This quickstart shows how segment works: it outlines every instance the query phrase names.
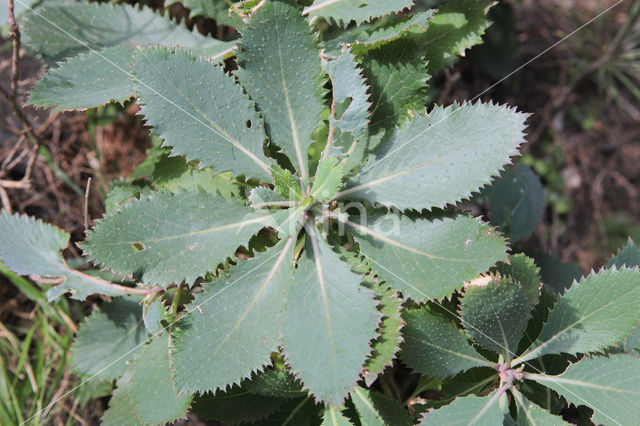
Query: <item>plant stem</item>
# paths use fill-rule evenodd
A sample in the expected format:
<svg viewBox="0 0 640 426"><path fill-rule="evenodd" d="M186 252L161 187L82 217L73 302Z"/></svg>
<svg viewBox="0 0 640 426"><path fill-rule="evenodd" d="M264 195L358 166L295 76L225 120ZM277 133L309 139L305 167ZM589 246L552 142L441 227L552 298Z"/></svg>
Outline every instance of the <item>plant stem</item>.
<svg viewBox="0 0 640 426"><path fill-rule="evenodd" d="M181 284L176 287L171 306L171 311L173 314L177 314L179 308L182 292L182 284Z"/></svg>

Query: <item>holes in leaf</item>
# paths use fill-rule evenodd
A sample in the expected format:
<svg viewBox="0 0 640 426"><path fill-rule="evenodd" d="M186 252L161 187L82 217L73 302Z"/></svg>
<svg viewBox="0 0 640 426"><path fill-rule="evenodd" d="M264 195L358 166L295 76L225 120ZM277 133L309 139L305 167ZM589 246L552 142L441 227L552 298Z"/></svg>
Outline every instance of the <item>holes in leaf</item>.
<svg viewBox="0 0 640 426"><path fill-rule="evenodd" d="M246 120L245 124L247 128L251 129L250 128L252 127L252 123L251 120Z"/></svg>
<svg viewBox="0 0 640 426"><path fill-rule="evenodd" d="M141 252L147 249L141 244L142 243L136 242L132 244L133 249L137 252Z"/></svg>

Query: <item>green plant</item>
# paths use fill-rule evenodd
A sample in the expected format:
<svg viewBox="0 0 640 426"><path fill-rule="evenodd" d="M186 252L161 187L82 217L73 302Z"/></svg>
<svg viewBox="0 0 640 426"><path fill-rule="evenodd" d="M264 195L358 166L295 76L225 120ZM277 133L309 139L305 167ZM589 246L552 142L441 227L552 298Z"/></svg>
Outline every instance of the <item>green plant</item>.
<svg viewBox="0 0 640 426"><path fill-rule="evenodd" d="M83 322L73 347L73 370L98 380L117 381L103 423L166 423L184 416L189 406L197 414L224 422L321 423L412 424L412 417L400 402L379 393L372 385L394 359L404 338L403 360L429 379L448 369L452 375L478 365L497 368L504 380L494 395L515 394L517 340L538 298L539 280L526 257L510 257L511 263L499 263L492 278L476 278L507 257L507 244L502 235L478 219L455 211L451 206L485 186L517 153L524 136L526 115L493 103L457 104L425 111L427 79L479 40L486 26L486 2L454 0L436 11L417 9L402 16L394 14L412 2L317 1L301 10L292 0L246 1L234 7L241 35L239 41L223 42L199 36L145 9L91 3L44 7L24 20L30 48L50 63L77 54L45 74L31 93L32 104L63 109L88 108L136 96L143 116L163 143L153 147L130 181L113 184L106 214L79 244L92 263L112 272L100 276L68 267L61 255L70 237L61 230L25 216L0 214L0 258L14 272L58 279L59 283L46 292L52 301L67 292L80 301L94 293L115 297ZM494 292L477 294L478 309L494 304L504 312L498 321L510 321L517 307L517 325L507 341L495 334L493 318L465 315L473 287ZM462 324L489 359L481 362L454 323L431 330L428 320L432 308L457 317L455 300L464 288ZM436 342L444 331L460 338L454 343L468 346L462 365L457 352L438 358L424 357L424 338ZM606 320L640 300L638 270L620 269L629 279L626 303L609 308L609 299L604 298ZM639 319L632 311L605 343L619 343ZM211 62L234 56L238 67L231 76ZM128 46L154 44L159 41L179 43L183 48ZM585 281L617 282L608 271ZM81 31L69 24L70 16L88 22ZM305 15L318 25L321 43ZM116 66L117 73L100 72L105 65ZM52 21L67 34L51 32ZM503 289L515 304L504 303ZM505 353L500 360L487 349ZM521 272L514 260L525 262Z"/></svg>

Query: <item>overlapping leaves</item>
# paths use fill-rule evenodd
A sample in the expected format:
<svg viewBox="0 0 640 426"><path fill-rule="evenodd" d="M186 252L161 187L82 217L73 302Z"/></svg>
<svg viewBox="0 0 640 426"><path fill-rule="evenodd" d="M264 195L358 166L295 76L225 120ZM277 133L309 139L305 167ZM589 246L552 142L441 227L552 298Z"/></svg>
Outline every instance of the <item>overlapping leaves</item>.
<svg viewBox="0 0 640 426"><path fill-rule="evenodd" d="M181 415L191 393L222 392L270 366L279 356L315 399L327 404L324 421L340 422L343 413L337 408L349 394L361 419L409 423L393 403L375 393L355 386L367 367L369 384L392 360L400 342L400 295L418 302L445 297L507 256L502 236L474 218L436 210L470 196L508 164L522 142L526 116L504 106L476 103L424 110L428 59L446 61L477 41L472 35L436 51L416 33L439 35L443 27L467 28L467 15L452 23L452 15L432 21L431 11L408 23L398 16L371 34L376 40L359 52L345 47L337 57L322 56L320 43L304 14L343 25L363 23L376 16L402 10L413 2L316 1L303 11L292 1L273 0L257 3L242 27L235 76L197 55L209 57L230 46L199 37L168 20L151 14L145 26L138 25L151 11L123 6L77 5L78 16L92 15L79 47L57 37L46 37L35 16L28 25L32 47L51 62L84 52L48 74L32 95L32 102L63 109L95 106L136 95L144 118L175 156L183 156L186 164L243 177L251 192L224 198L200 189L190 176L176 189L148 175L157 190L114 206L89 234L82 248L94 263L152 288L180 287L174 296L198 283L193 301L185 305L179 321L164 331L163 313L147 326L159 334L121 378L105 420L131 416L151 421L169 421ZM455 341L462 360L449 367L445 377L478 366L493 365L475 350L456 326L419 309L407 312L406 347L420 347L435 354L428 362L406 359L416 370L430 374L451 354L445 343L434 345L420 337L435 328ZM361 284L363 271L356 272L326 239L326 224L338 224L355 243L355 253L366 260L379 282L374 286ZM149 377L148 365L173 372L157 376L158 385L171 389L158 397L174 399L157 418L149 414L148 400L136 400L131 412L123 401L138 394L140 377ZM87 92L91 80L78 78L81 69L100 65L110 53L128 81L113 78L105 91ZM365 214L356 215L333 202L354 200L406 210L428 208L433 214L379 213L370 221ZM259 415L269 417L301 409L308 404L306 397L298 394L294 403L277 402ZM61 26L68 24L68 11L53 7L44 15ZM261 231L280 242L264 241L264 253L250 245ZM130 49L166 40L191 49L158 47ZM111 19L101 36L96 30L100 15ZM326 134L326 150L312 158L314 141L322 149ZM59 234L48 248L58 250L64 242ZM98 314L94 322L106 329L112 325ZM428 318L434 321L425 329L415 325ZM8 266L27 271L9 256ZM530 294L522 289L520 300L529 301ZM466 2L457 0L452 11Z"/></svg>

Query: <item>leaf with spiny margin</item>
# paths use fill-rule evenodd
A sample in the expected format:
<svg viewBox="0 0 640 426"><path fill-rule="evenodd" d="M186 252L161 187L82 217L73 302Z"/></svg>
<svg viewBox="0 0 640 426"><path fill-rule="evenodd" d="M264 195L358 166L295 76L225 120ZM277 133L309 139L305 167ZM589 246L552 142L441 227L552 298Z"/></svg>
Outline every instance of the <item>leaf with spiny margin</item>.
<svg viewBox="0 0 640 426"><path fill-rule="evenodd" d="M53 106L53 111L74 110L98 107L113 101L122 104L134 95L133 84L129 77L129 65L132 61L133 49L122 46L115 46L98 51L83 53L60 64L57 68L48 70L35 85L29 94L29 103L36 106L48 108ZM114 67L109 73L104 70Z"/></svg>
<svg viewBox="0 0 640 426"><path fill-rule="evenodd" d="M640 249L636 245L634 241L630 237L628 241L624 248L619 249L615 256L610 259L607 265L609 267L614 265L619 268L621 268L624 266L631 268L636 266L640 266Z"/></svg>
<svg viewBox="0 0 640 426"><path fill-rule="evenodd" d="M627 244L622 248L609 260L608 265L610 267L614 265L618 268L625 267L635 267L640 266L640 251L633 240L630 237ZM621 349L625 352L629 352L635 350L640 350L640 322L639 322L632 333L627 336L620 344Z"/></svg>
<svg viewBox="0 0 640 426"><path fill-rule="evenodd" d="M503 425L506 415L500 405L507 405L506 394L499 396L497 390L488 396L482 397L473 395L461 398L457 398L453 403L435 410L431 410L424 414L419 424L427 426L429 425L466 426L472 424L478 426L490 426Z"/></svg>
<svg viewBox="0 0 640 426"><path fill-rule="evenodd" d="M412 426L413 423L407 412L398 401L389 398L377 392L366 389L357 385L350 395L359 416L361 424L366 425L377 425Z"/></svg>
<svg viewBox="0 0 640 426"><path fill-rule="evenodd" d="M544 325L538 338L533 344L518 360L523 362L549 354L567 353L572 354L597 352L618 343L631 333L640 320L640 272L636 269L617 269L613 267L590 275L574 285L560 297L549 314L549 319Z"/></svg>
<svg viewBox="0 0 640 426"><path fill-rule="evenodd" d="M412 38L418 45L428 64L429 72L434 75L446 67L453 65L458 56L464 56L466 49L483 42L482 36L490 24L486 17L486 12L492 5L491 0L452 0L439 7L438 12L428 21L425 31Z"/></svg>
<svg viewBox="0 0 640 426"><path fill-rule="evenodd" d="M165 424L184 416L192 399L192 395L178 395L171 377L169 351L170 340L166 331L162 336L154 338L151 343L141 348L132 365L133 372L128 386L134 409L139 413L141 418L146 422L154 424Z"/></svg>
<svg viewBox="0 0 640 426"><path fill-rule="evenodd" d="M0 259L8 269L20 275L30 274L47 277L61 277L63 281L47 290L46 295L49 301L55 300L66 292L70 292L72 298L79 300L85 300L89 295L98 293L108 296L119 296L127 294L126 288L87 274L68 268L59 250L66 248L69 242L70 235L61 229L28 216L11 215L4 210L0 214L0 233L3 237L0 241Z"/></svg>
<svg viewBox="0 0 640 426"><path fill-rule="evenodd" d="M125 180L112 180L109 184L110 189L105 200L105 212L108 212L119 209L126 204L131 201L138 198L142 195L148 195L152 193L154 189L153 187L145 182L139 182L131 183Z"/></svg>
<svg viewBox="0 0 640 426"><path fill-rule="evenodd" d="M412 220L407 217L391 213L367 219L367 227L352 221L347 222L348 229L353 232L360 246L360 253L373 263L372 267L381 278L387 281L387 285L403 293L405 298L410 298L419 302L434 298L443 298L462 286L463 282L474 278L500 260L506 259L506 246L501 236L475 218L461 215L454 218L448 217L437 218L433 220L423 219Z"/></svg>
<svg viewBox="0 0 640 426"><path fill-rule="evenodd" d="M227 423L254 422L260 421L268 416L276 411L286 400L280 398L265 396L259 396L248 392L245 386L240 386L234 385L227 392L209 393L195 397L192 406L192 411L202 418L215 420Z"/></svg>
<svg viewBox="0 0 640 426"><path fill-rule="evenodd" d="M380 301L378 308L379 312L384 315L378 330L379 335L372 343L372 351L364 366L365 371L363 375L366 385L370 387L377 378L379 374L383 372L386 367L392 365L393 360L400 348L400 344L403 340L401 329L405 323L402 317L402 300L394 290L390 288L385 284L375 284L376 294Z"/></svg>
<svg viewBox="0 0 640 426"><path fill-rule="evenodd" d="M515 389L512 388L512 392L515 398L518 416L517 423L518 426L536 426L540 425L551 426L557 426L568 425L569 423L565 422L561 416L557 416L533 403L527 399Z"/></svg>
<svg viewBox="0 0 640 426"><path fill-rule="evenodd" d="M534 253L534 257L536 264L540 266L540 275L543 283L543 287L551 291L556 295L562 294L566 289L570 288L574 281L579 281L583 275L581 268L577 265L572 263L564 262L557 258L551 255L543 253Z"/></svg>
<svg viewBox="0 0 640 426"><path fill-rule="evenodd" d="M25 15L23 32L25 45L30 51L38 54L47 64L52 65L65 58L75 56L81 53L116 46L130 47L149 45L178 45L184 48L189 48L195 53L219 60L223 59L224 53L234 46L234 42L223 42L200 34L172 21L168 16L161 16L149 8L139 9L131 5L119 4L74 2L70 3L48 5L38 9L36 13L29 13ZM114 68L112 72L121 72Z"/></svg>
<svg viewBox="0 0 640 426"><path fill-rule="evenodd" d="M184 157L171 157L166 154L160 158L155 164L150 179L157 188L173 192L178 192L182 190L191 192L204 191L212 195L219 195L228 200L234 197L239 199L243 193L243 188L232 177L232 172L227 172L217 173L211 168L198 168L191 164L187 163Z"/></svg>
<svg viewBox="0 0 640 426"><path fill-rule="evenodd" d="M512 242L525 238L534 232L543 215L545 204L544 192L539 177L527 166L522 164L514 168L510 168L503 172L500 177L495 180L488 191L490 207L490 220L493 225L501 228L510 237Z"/></svg>
<svg viewBox="0 0 640 426"><path fill-rule="evenodd" d="M491 365L471 346L463 332L458 328L456 324L436 314L430 312L428 307L412 310L405 310L403 316L406 322L403 332L404 341L401 345L400 357L405 364L413 370L422 374L442 378L452 377L459 373L475 367Z"/></svg>
<svg viewBox="0 0 640 426"><path fill-rule="evenodd" d="M133 398L127 386L132 374L132 370L127 370L121 378L116 381L116 388L113 392L109 401L109 407L104 413L101 419L101 425L106 426L138 426L145 423L133 406Z"/></svg>
<svg viewBox="0 0 640 426"><path fill-rule="evenodd" d="M333 157L329 157L320 161L317 168L313 184L310 191L310 195L314 200L321 201L327 201L337 193L342 183L343 169L342 164L338 162L337 158Z"/></svg>
<svg viewBox="0 0 640 426"><path fill-rule="evenodd" d="M530 318L532 306L529 301L527 293L520 284L511 278L495 277L482 277L465 285L465 290L461 308L462 324L471 338L477 343L485 348L501 354L505 359L509 360L515 357L518 349L518 344L523 336Z"/></svg>
<svg viewBox="0 0 640 426"><path fill-rule="evenodd" d="M242 19L236 15L230 15L229 10L235 3L231 0L172 0L165 3L165 8L176 3L180 3L189 10L189 18L201 16L212 19L219 25L224 25L236 28L242 27Z"/></svg>
<svg viewBox="0 0 640 426"><path fill-rule="evenodd" d="M120 376L127 367L128 362L137 354L132 350L149 338L142 320L141 308L138 297L127 296L112 299L113 301L106 303L98 310L84 320L80 327L72 348L73 354L71 368L75 372L94 377L114 379Z"/></svg>
<svg viewBox="0 0 640 426"><path fill-rule="evenodd" d="M405 8L409 8L413 6L413 0L315 0L312 5L306 7L303 13L315 18L322 17L325 21L345 27L353 21L357 25L369 21L373 18L403 11Z"/></svg>
<svg viewBox="0 0 640 426"><path fill-rule="evenodd" d="M365 53L369 50L390 42L406 35L410 32L419 32L425 30L428 20L436 13L436 9L430 9L402 19L394 15L373 22L351 27L343 31L336 32L333 38L324 41L324 46L328 53L338 55L343 45L348 46L354 55L361 55Z"/></svg>
<svg viewBox="0 0 640 426"><path fill-rule="evenodd" d="M286 169L283 169L275 165L271 165L271 173L275 190L288 200L301 200L304 194L303 193L298 178L294 177L290 171Z"/></svg>
<svg viewBox="0 0 640 426"><path fill-rule="evenodd" d="M285 317L282 340L285 355L292 370L317 400L327 403L340 404L357 381L365 361L371 351L370 340L375 338L380 316L376 309L375 292L360 285L362 277L352 272L350 265L342 261L339 255L314 233L307 236L306 244L286 296Z"/></svg>
<svg viewBox="0 0 640 426"><path fill-rule="evenodd" d="M241 33L242 37L237 55L239 68L236 72L238 78L265 118L265 127L272 143L281 148L304 178L307 174L308 150L313 141L312 132L320 123L320 113L324 110L323 100L324 92L322 71L317 38L310 30L308 23L300 14L299 9L288 1L274 0L265 3L251 16L247 25Z"/></svg>
<svg viewBox="0 0 640 426"><path fill-rule="evenodd" d="M321 426L353 426L353 425L346 416L342 413L341 409L334 405L330 403L325 409Z"/></svg>
<svg viewBox="0 0 640 426"><path fill-rule="evenodd" d="M256 208L261 208L268 207L268 203L279 203L284 202L289 200L282 196L277 192L268 188L261 186L251 189L248 199L251 207Z"/></svg>
<svg viewBox="0 0 640 426"><path fill-rule="evenodd" d="M518 148L524 140L526 114L519 113L510 107L479 103L453 104L445 108L436 107L428 114L421 112L399 129L382 144L382 149L364 170L346 184L347 188L339 193L344 198L362 199L388 206L395 206L401 209L413 208L417 209L443 207L467 198L484 185L518 154Z"/></svg>
<svg viewBox="0 0 640 426"><path fill-rule="evenodd" d="M569 366L564 373L555 376L535 374L528 377L539 383L552 389L560 394L568 401L576 405L585 405L594 409L592 420L597 424L609 424L613 422L620 424L633 424L637 422L640 405L640 359L625 355L614 355L607 357L601 356L585 357L580 361Z"/></svg>
<svg viewBox="0 0 640 426"><path fill-rule="evenodd" d="M348 49L344 49L336 59L329 61L323 60L321 65L331 80L334 109L334 115L330 117L331 125L341 132L350 132L356 140L365 132L368 123L370 102L369 101L368 87L363 79L361 70L357 64L354 56Z"/></svg>
<svg viewBox="0 0 640 426"><path fill-rule="evenodd" d="M260 421L260 426L315 426L321 424L323 412L322 405L316 405L311 397L297 399L290 399L286 400L277 411L266 418Z"/></svg>
<svg viewBox="0 0 640 426"><path fill-rule="evenodd" d="M364 76L370 88L370 123L368 127L370 135L375 135L382 129L388 131L392 130L396 125L402 123L410 111L423 109L427 100L427 81L430 77L424 60L416 45L409 40L399 40L392 44L384 45L370 51L361 60Z"/></svg>
<svg viewBox="0 0 640 426"><path fill-rule="evenodd" d="M225 73L222 67L216 66L201 58L197 58L186 52L167 48L152 48L137 51L133 68L136 79L135 88L142 106L141 111L147 122L164 141L163 146L172 146L172 155L184 155L188 161L198 160L200 167L213 167L219 171L231 171L236 175L243 174L248 177L270 178L268 163L272 162L263 155L263 144L266 138L262 121L255 109L254 105L233 78Z"/></svg>
<svg viewBox="0 0 640 426"><path fill-rule="evenodd" d="M171 283L179 283L184 279L190 285L198 278L213 270L228 257L232 256L239 245L246 242L263 227L271 225L273 220L272 216L242 205L234 200L228 200L202 192L181 192L177 193L157 192L150 196L128 203L118 211L111 211L102 219L97 222L93 230L89 231L87 240L80 246L92 261L123 276L131 273L139 274L145 284L165 287Z"/></svg>
<svg viewBox="0 0 640 426"><path fill-rule="evenodd" d="M166 311L165 307L162 301L162 297L158 296L155 300L149 301L145 300L142 307L143 314L142 314L145 327L148 333L153 334L159 333L163 328L161 321L165 319Z"/></svg>
<svg viewBox="0 0 640 426"><path fill-rule="evenodd" d="M246 390L252 394L283 398L298 398L306 396L307 392L302 390L302 384L289 372L285 370L275 369L271 369L254 377L245 384Z"/></svg>
<svg viewBox="0 0 640 426"><path fill-rule="evenodd" d="M212 283L203 283L203 289L187 307L189 314L179 322L172 349L174 379L181 393L213 391L224 389L230 384L237 383L270 363L271 353L277 350L286 290L290 283L294 259L293 255L294 239L288 239L246 261L239 260L237 265L224 272Z"/></svg>
<svg viewBox="0 0 640 426"><path fill-rule="evenodd" d="M496 272L503 276L511 277L520 284L526 293L531 307L535 307L539 300L542 284L539 274L540 270L536 265L533 259L521 253L510 255L507 262L498 262L494 268L492 268L492 272Z"/></svg>

